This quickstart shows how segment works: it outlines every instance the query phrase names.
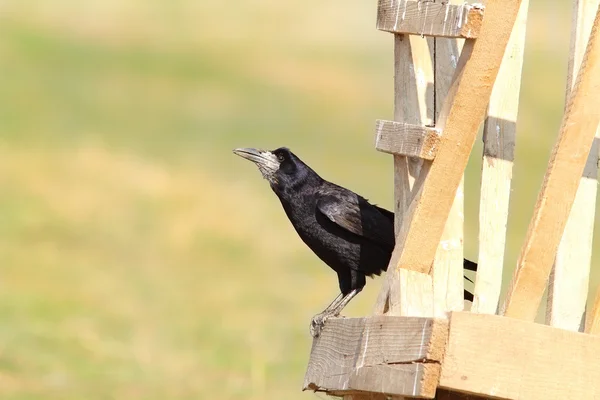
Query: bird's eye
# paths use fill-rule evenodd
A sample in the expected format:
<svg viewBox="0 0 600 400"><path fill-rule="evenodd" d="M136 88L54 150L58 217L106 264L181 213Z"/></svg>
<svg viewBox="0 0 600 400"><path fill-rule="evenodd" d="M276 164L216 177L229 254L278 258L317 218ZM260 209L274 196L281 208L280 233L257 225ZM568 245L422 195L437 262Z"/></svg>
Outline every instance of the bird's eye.
<svg viewBox="0 0 600 400"><path fill-rule="evenodd" d="M284 155L283 154L279 154L278 153L277 158L279 162L283 162L285 159Z"/></svg>

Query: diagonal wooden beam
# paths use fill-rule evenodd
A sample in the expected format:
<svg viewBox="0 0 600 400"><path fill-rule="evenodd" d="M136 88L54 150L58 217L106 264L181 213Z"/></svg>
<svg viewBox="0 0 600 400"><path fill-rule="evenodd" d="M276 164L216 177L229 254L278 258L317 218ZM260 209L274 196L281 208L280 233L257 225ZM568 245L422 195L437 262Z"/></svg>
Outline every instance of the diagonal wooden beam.
<svg viewBox="0 0 600 400"><path fill-rule="evenodd" d="M441 140L435 160L431 163L425 162L416 185L418 191L402 224L390 265L396 268L403 268L429 274L435 254L459 185L480 125L484 118L494 82L520 6L520 0L490 0L487 4L484 18L478 40L466 40L458 65L454 81L440 115Z"/></svg>
<svg viewBox="0 0 600 400"><path fill-rule="evenodd" d="M600 287L598 287L593 305L592 306L585 325L585 332L591 334L600 335Z"/></svg>
<svg viewBox="0 0 600 400"><path fill-rule="evenodd" d="M546 323L559 328L576 331L580 329L582 318L585 311L589 288L589 281L595 213L595 208L598 179L598 145L599 131L596 130L596 139L589 154L574 202L557 252L548 287ZM586 49L588 39L600 0L574 0L574 6L571 33L571 44L567 80L567 99L576 77Z"/></svg>
<svg viewBox="0 0 600 400"><path fill-rule="evenodd" d="M554 147L533 215L504 307L504 314L511 317L531 320L535 318L552 266L579 184L600 118L598 107L600 103L600 43L597 39L597 32L600 25L600 13L597 12L586 50L575 85L568 100L557 141Z"/></svg>

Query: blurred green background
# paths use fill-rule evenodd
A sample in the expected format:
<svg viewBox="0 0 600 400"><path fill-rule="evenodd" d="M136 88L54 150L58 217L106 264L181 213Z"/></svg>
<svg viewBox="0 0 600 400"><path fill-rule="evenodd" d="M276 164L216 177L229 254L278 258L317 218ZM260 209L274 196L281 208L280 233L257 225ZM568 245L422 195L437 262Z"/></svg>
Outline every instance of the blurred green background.
<svg viewBox="0 0 600 400"><path fill-rule="evenodd" d="M272 148L287 145L326 178L355 190L382 206L393 207L391 156L373 150L374 119L392 117L392 36L375 29L376 2L329 0L325 2L288 1L146 0L5 0L0 3L0 393L3 399L297 399L323 396L300 392L310 348L309 318L324 307L337 291L336 277L298 239L276 199L253 166L230 153L235 146ZM568 3L532 0L520 113L506 278L511 274L562 114L571 8ZM481 146L479 139L466 176L466 256L475 259ZM379 277L347 309L348 316L368 313L379 288Z"/></svg>

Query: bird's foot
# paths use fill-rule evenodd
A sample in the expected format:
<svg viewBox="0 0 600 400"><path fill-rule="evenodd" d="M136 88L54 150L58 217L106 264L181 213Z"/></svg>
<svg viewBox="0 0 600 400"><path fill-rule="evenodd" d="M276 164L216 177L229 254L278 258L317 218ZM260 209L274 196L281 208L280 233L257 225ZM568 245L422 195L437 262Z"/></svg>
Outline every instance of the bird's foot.
<svg viewBox="0 0 600 400"><path fill-rule="evenodd" d="M334 316L333 314L324 312L314 316L311 321L310 329L310 333L313 338L319 337L321 332L324 327L325 323L330 317Z"/></svg>

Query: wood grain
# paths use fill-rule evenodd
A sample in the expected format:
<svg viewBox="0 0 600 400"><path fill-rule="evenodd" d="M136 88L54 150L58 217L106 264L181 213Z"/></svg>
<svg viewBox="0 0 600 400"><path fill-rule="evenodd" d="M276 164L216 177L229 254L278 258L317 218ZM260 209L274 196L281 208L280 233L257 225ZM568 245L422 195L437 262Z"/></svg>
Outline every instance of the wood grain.
<svg viewBox="0 0 600 400"><path fill-rule="evenodd" d="M600 286L596 291L596 297L593 304L589 314L588 315L587 320L585 324L585 332L594 335L600 335Z"/></svg>
<svg viewBox="0 0 600 400"><path fill-rule="evenodd" d="M554 266L551 273L548 288L546 322L553 326L575 331L580 329L582 318L585 311L589 288L589 278L592 250L592 245L597 188L598 162L598 140L595 140L588 157L563 235L558 248ZM596 12L600 3L600 0L575 0L572 25L570 54L568 66L567 87L567 99L575 81L581 62L583 58ZM595 137L598 138L598 130Z"/></svg>
<svg viewBox="0 0 600 400"><path fill-rule="evenodd" d="M440 387L473 394L505 399L549 400L578 399L600 399L600 364L597 359L600 352L600 337L557 329L544 325L493 315L456 312L450 316L449 342L442 365Z"/></svg>
<svg viewBox="0 0 600 400"><path fill-rule="evenodd" d="M421 173L422 180L415 183L418 190L402 225L392 257L392 266L424 273L429 273L451 208L480 125L484 118L492 89L520 4L520 0L489 0L486 7L486 13L478 39L466 41L457 66L457 74L441 112L439 127L443 133L435 160L430 165L424 164L423 169L429 170L428 176Z"/></svg>
<svg viewBox="0 0 600 400"><path fill-rule="evenodd" d="M518 14L491 96L483 132L484 142L479 217L479 254L474 293L474 300L471 308L472 312L493 314L497 312L501 288L505 249L515 143L526 28L529 0L522 0Z"/></svg>
<svg viewBox="0 0 600 400"><path fill-rule="evenodd" d="M585 332L591 334L596 335L600 335L600 288L599 286L596 292L595 299L589 314L588 314L585 326Z"/></svg>
<svg viewBox="0 0 600 400"><path fill-rule="evenodd" d="M338 318L330 319L319 337L314 340L308 368L305 376L304 389L341 394L354 391L377 391L382 393L433 398L439 377L440 367L447 335L448 326L446 321L427 318L375 316L367 318Z"/></svg>
<svg viewBox="0 0 600 400"><path fill-rule="evenodd" d="M596 13L591 35L575 84L569 98L557 141L554 148L534 212L510 287L504 308L506 316L531 320L535 318L566 223L569 215L600 119L598 108L600 101L600 42L596 41L600 15Z"/></svg>
<svg viewBox="0 0 600 400"><path fill-rule="evenodd" d="M438 3L422 1L392 0L378 0L377 29L400 34L412 34L416 35L455 38L476 38L479 32L484 12L484 8L464 3L459 5Z"/></svg>
<svg viewBox="0 0 600 400"><path fill-rule="evenodd" d="M433 39L412 36L394 35L394 120L415 125L433 125L434 121L433 64ZM374 314L381 314L409 316L434 316L433 297L433 281L430 275L402 269L389 268L374 308ZM395 221L396 235L401 229L401 224L415 193L414 184L422 169L423 160L404 156L394 156L394 179Z"/></svg>
<svg viewBox="0 0 600 400"><path fill-rule="evenodd" d="M435 128L409 124L399 122L382 120L376 120L376 141L375 146L377 150L388 153L408 157L414 157L431 160L435 157L435 153L440 140L440 134Z"/></svg>
<svg viewBox="0 0 600 400"><path fill-rule="evenodd" d="M464 228L464 181L461 181L455 195L454 201L439 244L437 248L432 270L434 294L434 317L447 318L447 311L461 311L464 307L464 291L463 264L464 248L463 244ZM463 40L436 37L434 41L435 55L434 88L435 110L435 119L438 124L441 109L450 89L462 48ZM460 8L466 4L460 0L451 0L448 5L460 4Z"/></svg>

